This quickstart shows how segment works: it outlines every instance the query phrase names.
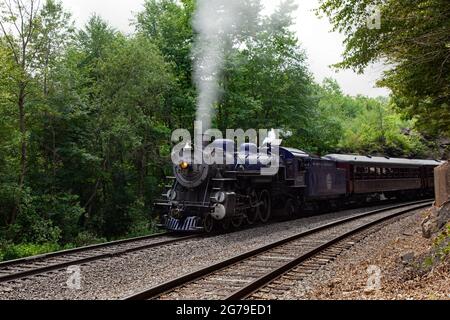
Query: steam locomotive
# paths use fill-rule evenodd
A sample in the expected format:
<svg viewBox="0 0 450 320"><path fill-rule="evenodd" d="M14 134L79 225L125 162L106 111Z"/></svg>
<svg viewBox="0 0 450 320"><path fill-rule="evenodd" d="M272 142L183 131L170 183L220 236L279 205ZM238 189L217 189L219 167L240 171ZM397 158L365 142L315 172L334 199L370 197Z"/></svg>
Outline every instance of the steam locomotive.
<svg viewBox="0 0 450 320"><path fill-rule="evenodd" d="M219 228L225 230L258 223L267 223L273 216L280 215L292 218L304 211L318 212L326 210L342 208L352 204L363 204L369 201L388 199L410 199L432 195L434 188L434 168L442 163L434 160L420 160L352 155L341 155L333 154L322 157L312 156L300 150L280 147L276 154L272 153L269 145L259 149L255 144L245 143L236 150L234 140L216 140L213 144L214 150L221 150L225 161L221 164L208 165L202 162L181 161L173 166L174 177L169 177L171 182L167 187L162 200L157 201L156 206L160 212L161 222L160 227L170 231L181 232L201 232L210 233ZM269 168L276 159L278 170L262 174L262 170Z"/></svg>

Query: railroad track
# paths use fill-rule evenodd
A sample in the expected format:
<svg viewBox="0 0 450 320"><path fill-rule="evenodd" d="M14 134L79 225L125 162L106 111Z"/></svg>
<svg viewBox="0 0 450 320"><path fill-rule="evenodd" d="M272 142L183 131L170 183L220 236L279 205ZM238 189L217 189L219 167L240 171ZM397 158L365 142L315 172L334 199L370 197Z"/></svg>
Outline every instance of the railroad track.
<svg viewBox="0 0 450 320"><path fill-rule="evenodd" d="M42 275L51 272L65 269L70 266L86 264L95 261L119 256L143 250L162 247L168 245L173 245L191 239L200 237L198 235L193 235L181 237L176 236L170 233L162 233L154 235L117 241L58 252L0 263L0 284L19 280L38 275Z"/></svg>
<svg viewBox="0 0 450 320"><path fill-rule="evenodd" d="M296 281L300 280L336 258L342 251L346 250L363 238L375 227L379 227L416 210L432 205L431 199L391 207L360 214L321 226L224 261L125 298L124 300L222 300L260 299L280 294Z"/></svg>

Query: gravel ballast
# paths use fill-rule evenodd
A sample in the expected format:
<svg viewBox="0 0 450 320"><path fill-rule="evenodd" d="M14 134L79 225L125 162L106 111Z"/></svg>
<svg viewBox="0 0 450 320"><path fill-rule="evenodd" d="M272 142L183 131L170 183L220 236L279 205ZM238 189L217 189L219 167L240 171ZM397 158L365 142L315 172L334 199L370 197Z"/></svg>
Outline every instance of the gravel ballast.
<svg viewBox="0 0 450 320"><path fill-rule="evenodd" d="M433 240L429 240L422 237L420 224L423 219L423 211L418 211L413 215L402 219L370 234L360 242L321 269L313 275L302 280L292 285L291 289L276 298L287 300L420 300L436 299L450 300L450 262L448 258L424 271L424 264L427 257L433 249Z"/></svg>
<svg viewBox="0 0 450 320"><path fill-rule="evenodd" d="M81 276L80 289L70 289L67 284L71 274L65 270L31 278L12 283L0 284L0 299L9 300L15 299L36 300L48 299L53 300L66 299L70 300L89 299L100 300L119 299L199 269L296 234L299 232L359 213L375 210L392 205L360 209L356 209L299 219L294 221L281 222L233 233L195 240L190 240L177 244L156 249L146 250L106 260L98 261L80 266Z"/></svg>

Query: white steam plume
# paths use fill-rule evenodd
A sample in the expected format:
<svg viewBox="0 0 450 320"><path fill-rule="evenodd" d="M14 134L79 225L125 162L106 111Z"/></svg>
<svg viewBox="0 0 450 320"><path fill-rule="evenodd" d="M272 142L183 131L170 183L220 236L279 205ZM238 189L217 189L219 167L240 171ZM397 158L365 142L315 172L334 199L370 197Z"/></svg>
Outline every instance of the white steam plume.
<svg viewBox="0 0 450 320"><path fill-rule="evenodd" d="M224 62L226 53L233 45L232 41L241 30L245 18L247 6L245 0L198 0L196 13L194 17L194 29L198 34L194 50L195 63L194 68L194 77L198 92L197 121L201 121L203 125L203 130L207 130L211 128L212 120L214 113L214 104L219 100L219 79L224 66Z"/></svg>

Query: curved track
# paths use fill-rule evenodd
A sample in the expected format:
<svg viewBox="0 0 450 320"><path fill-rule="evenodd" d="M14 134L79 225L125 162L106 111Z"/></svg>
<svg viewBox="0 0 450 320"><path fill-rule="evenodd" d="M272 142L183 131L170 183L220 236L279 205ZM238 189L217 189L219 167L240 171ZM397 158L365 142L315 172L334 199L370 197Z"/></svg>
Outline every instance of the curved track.
<svg viewBox="0 0 450 320"><path fill-rule="evenodd" d="M80 265L95 261L118 256L142 250L175 244L191 239L200 237L197 235L178 237L169 233L161 233L161 234L118 241L63 251L43 255L0 263L0 283L8 282L63 269L73 265Z"/></svg>
<svg viewBox="0 0 450 320"><path fill-rule="evenodd" d="M236 300L248 298L262 298L258 291L269 292L277 289L288 276L281 281L274 281L287 273L296 271L297 276L302 273L311 273L322 264L326 264L338 255L339 249L343 250L356 242L349 241L356 236L362 237L363 232L370 232L371 228L405 215L416 210L430 206L432 202L428 200L394 206L357 215L318 227L227 260L133 295L123 299L126 300L151 300L155 299L168 300L186 299L190 300L207 299L215 299ZM305 264L301 270L298 269L301 264ZM336 249L332 246L341 246Z"/></svg>

